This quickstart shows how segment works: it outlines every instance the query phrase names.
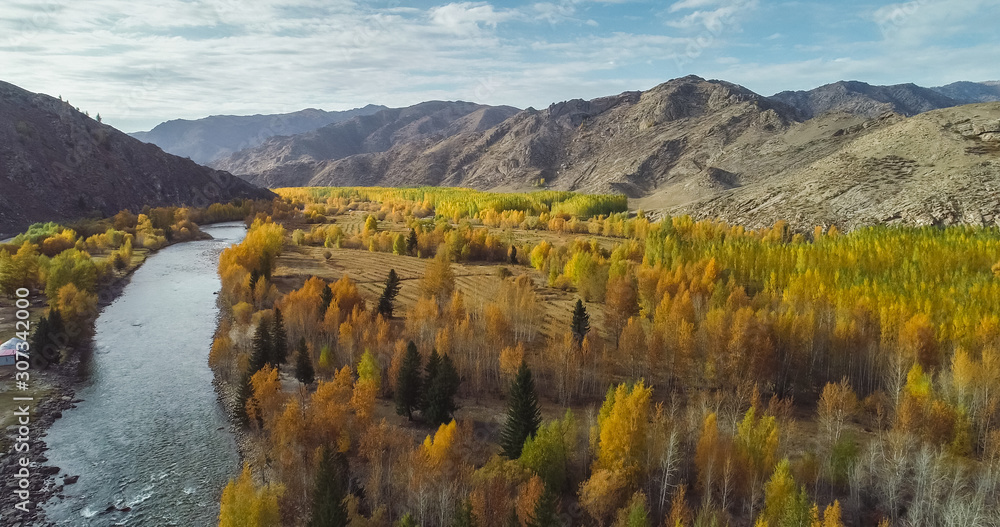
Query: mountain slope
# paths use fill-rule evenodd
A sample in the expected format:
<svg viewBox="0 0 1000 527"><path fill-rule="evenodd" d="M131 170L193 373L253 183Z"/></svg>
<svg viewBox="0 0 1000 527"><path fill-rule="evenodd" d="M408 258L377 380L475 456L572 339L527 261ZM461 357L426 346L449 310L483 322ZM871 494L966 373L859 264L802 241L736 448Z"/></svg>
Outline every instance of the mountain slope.
<svg viewBox="0 0 1000 527"><path fill-rule="evenodd" d="M993 102L1000 101L1000 81L991 81L989 82L956 82L945 86L930 88L933 90L946 96L966 104L985 102Z"/></svg>
<svg viewBox="0 0 1000 527"><path fill-rule="evenodd" d="M700 200L669 209L670 214L689 213L699 217L718 217L730 222L756 227L768 225L779 219L787 220L794 229L809 230L812 226L835 224L843 230L874 224L939 225L959 224L1000 225L1000 103L986 103L938 110L905 119L890 119L853 139L832 153L806 165L782 171L768 178Z"/></svg>
<svg viewBox="0 0 1000 527"><path fill-rule="evenodd" d="M711 161L725 145L756 142L786 128L795 120L796 110L729 83L689 77L672 81L645 92L630 92L588 101L574 100L552 105L544 110L527 109L503 120L507 112L483 106L457 120L440 133L394 135L395 141L374 141L368 135L375 125L363 126L364 120L377 121L377 116L361 118L290 138L274 138L260 147L239 153L217 165L266 186L329 185L455 185L494 189L530 189L542 179L549 188L602 192L621 192L637 198L665 186L688 184L688 201L737 182L712 169Z"/></svg>
<svg viewBox="0 0 1000 527"><path fill-rule="evenodd" d="M271 186L292 186L305 184L314 176L318 165L325 161L341 159L356 155L385 152L400 144L430 144L458 134L485 130L494 126L517 112L517 109L503 106L493 107L464 102L431 101L405 108L387 109L372 115L358 117L295 136L271 138L256 148L248 149L212 163L214 167L247 176L250 181Z"/></svg>
<svg viewBox="0 0 1000 527"><path fill-rule="evenodd" d="M378 105L368 105L362 108L343 111L326 112L322 110L310 109L284 114L240 116L220 115L194 120L177 119L161 123L149 131L130 133L132 137L159 146L166 152L183 157L188 157L201 164L206 164L218 158L230 155L234 152L259 145L266 139L273 136L298 134L319 128L332 123L344 121L356 116L373 114L386 108Z"/></svg>
<svg viewBox="0 0 1000 527"><path fill-rule="evenodd" d="M770 98L798 108L805 120L828 112L844 112L874 118L886 112L892 112L910 116L928 111L955 106L962 103L938 92L912 84L904 84L889 86L876 86L856 81L841 81L806 91L787 91L776 94Z"/></svg>
<svg viewBox="0 0 1000 527"><path fill-rule="evenodd" d="M34 222L68 220L95 213L110 215L126 208L137 210L144 206L181 205L205 206L216 201L228 201L234 198L271 198L271 193L253 186L227 173L206 168L190 160L167 154L156 146L140 142L117 130L87 117L63 101L41 94L32 93L7 83L0 82L0 183L4 204L0 209L0 238L18 232Z"/></svg>

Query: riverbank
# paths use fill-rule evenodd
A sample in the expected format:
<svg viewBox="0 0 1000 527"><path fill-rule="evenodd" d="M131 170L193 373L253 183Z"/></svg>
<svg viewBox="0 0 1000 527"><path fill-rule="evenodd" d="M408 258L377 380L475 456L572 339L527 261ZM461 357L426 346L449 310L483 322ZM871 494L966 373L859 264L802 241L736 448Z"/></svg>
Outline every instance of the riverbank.
<svg viewBox="0 0 1000 527"><path fill-rule="evenodd" d="M19 481L12 476L20 468L18 463L23 454L13 451L18 431L16 425L7 425L0 440L0 474L4 475L0 493L0 507L5 527L21 527L49 525L40 504L60 495L66 485L72 485L80 475L63 473L60 467L49 464L45 454L48 449L45 438L50 427L65 412L83 401L76 398L76 392L88 363L94 356L93 325L103 309L110 305L120 296L136 271L154 254L174 243L154 251L137 249L130 265L116 274L113 279L97 291L98 299L96 314L90 322L91 334L83 342L68 353L65 361L40 370L31 369L31 385L36 387L35 393L44 393L44 400L32 402L28 456L31 461L29 482L30 502L27 513L14 507L20 500L14 492ZM0 385L8 392L14 384L14 368L7 368L0 376ZM196 239L211 239L210 235L204 234Z"/></svg>

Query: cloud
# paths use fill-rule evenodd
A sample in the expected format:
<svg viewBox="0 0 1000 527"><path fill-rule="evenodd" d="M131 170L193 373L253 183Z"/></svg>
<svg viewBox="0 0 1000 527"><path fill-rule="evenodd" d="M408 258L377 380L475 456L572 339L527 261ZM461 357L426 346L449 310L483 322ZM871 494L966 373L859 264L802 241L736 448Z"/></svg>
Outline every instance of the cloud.
<svg viewBox="0 0 1000 527"><path fill-rule="evenodd" d="M684 0L671 6L668 13L676 13L682 10L694 8L698 9L680 18L669 17L666 22L668 26L680 29L704 29L715 35L719 35L728 29L735 29L741 17L758 6L758 0ZM704 7L712 9L700 9Z"/></svg>
<svg viewBox="0 0 1000 527"><path fill-rule="evenodd" d="M699 9L714 6L719 4L721 0L682 0L672 4L669 9L669 12L674 12L691 9Z"/></svg>
<svg viewBox="0 0 1000 527"><path fill-rule="evenodd" d="M483 2L464 2L462 3L453 3L431 9L429 13L429 17L433 23L454 33L467 34L476 32L482 27L496 28L499 23L515 18L515 13L510 11L496 11L493 6Z"/></svg>
<svg viewBox="0 0 1000 527"><path fill-rule="evenodd" d="M843 18L854 26L819 39L820 28L790 27L753 18L768 6L757 0L680 0L669 4L650 0L561 0L505 2L435 0L431 6L392 1L386 7L350 0L161 0L156 6L138 8L125 0L6 0L0 19L0 78L34 91L60 95L125 130L148 129L162 120L210 115L288 112L311 106L335 111L372 103L403 106L431 99L462 99L493 104L546 106L551 102L578 97L593 97L648 87L687 73L730 80L757 90L808 88L847 77L876 82L921 82L1000 77L996 63L998 15L989 0L970 0L950 4L941 0L919 0L878 9L865 7ZM809 16L796 16L794 9L815 9L793 3L781 7L796 24L809 24ZM873 39L870 34L881 24L890 30Z"/></svg>

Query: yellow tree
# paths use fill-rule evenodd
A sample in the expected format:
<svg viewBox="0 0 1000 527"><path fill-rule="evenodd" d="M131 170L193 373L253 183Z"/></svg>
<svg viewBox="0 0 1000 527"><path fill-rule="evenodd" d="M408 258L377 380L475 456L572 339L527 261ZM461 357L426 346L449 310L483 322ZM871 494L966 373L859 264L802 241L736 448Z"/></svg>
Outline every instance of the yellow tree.
<svg viewBox="0 0 1000 527"><path fill-rule="evenodd" d="M829 446L835 444L839 439L845 423L853 417L857 407L857 399L846 378L839 383L827 383L822 392L817 409L819 423L826 432Z"/></svg>
<svg viewBox="0 0 1000 527"><path fill-rule="evenodd" d="M780 525L780 522L796 495L797 486L791 474L789 461L786 457L778 463L773 474L765 486L765 499L764 508L760 517L770 525Z"/></svg>
<svg viewBox="0 0 1000 527"><path fill-rule="evenodd" d="M251 395L246 404L246 411L252 425L262 425L263 430L271 430L275 421L284 409L287 398L281 387L278 370L269 364L251 376Z"/></svg>
<svg viewBox="0 0 1000 527"><path fill-rule="evenodd" d="M455 288L455 278L454 273L451 268L451 260L446 250L439 250L433 261L426 266L424 275L420 282L420 291L422 296L427 297L435 297L441 302L447 301L450 297Z"/></svg>
<svg viewBox="0 0 1000 527"><path fill-rule="evenodd" d="M595 470L600 468L623 471L630 479L638 477L641 469L641 462L645 455L646 438L650 411L651 387L645 387L643 379L632 385L623 383L609 393L602 407L598 418L599 436L597 458L594 464Z"/></svg>
<svg viewBox="0 0 1000 527"><path fill-rule="evenodd" d="M635 281L630 275L609 278L605 300L605 324L610 334L615 336L617 345L621 345L618 339L630 318L639 314L639 305Z"/></svg>
<svg viewBox="0 0 1000 527"><path fill-rule="evenodd" d="M254 484L249 464L246 464L237 480L230 480L222 493L219 521L219 527L271 527L281 524L278 503L278 498L282 495L283 489L279 486L267 486L259 488Z"/></svg>

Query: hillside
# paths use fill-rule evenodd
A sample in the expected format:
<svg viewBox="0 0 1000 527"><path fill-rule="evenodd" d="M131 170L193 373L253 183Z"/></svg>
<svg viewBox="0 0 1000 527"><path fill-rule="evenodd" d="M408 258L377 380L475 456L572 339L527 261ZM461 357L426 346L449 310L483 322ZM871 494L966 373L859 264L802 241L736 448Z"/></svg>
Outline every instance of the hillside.
<svg viewBox="0 0 1000 527"><path fill-rule="evenodd" d="M383 110L373 115L357 117L296 136L271 138L258 147L242 151L212 163L214 167L242 175L249 175L248 180L271 187L304 185L325 168L324 162L343 159L351 156L388 152L400 145L409 150L433 145L442 140L457 135L484 131L500 123L519 110L509 107L493 107L464 102L431 101L405 108ZM369 174L356 174L360 178L370 178Z"/></svg>
<svg viewBox="0 0 1000 527"><path fill-rule="evenodd" d="M945 86L930 88L933 90L944 95L967 104L985 102L993 102L1000 101L1000 81L990 81L988 82L956 82Z"/></svg>
<svg viewBox="0 0 1000 527"><path fill-rule="evenodd" d="M617 191L635 197L645 195L664 181L702 175L708 167L704 164L723 146L739 140L752 142L787 128L794 120L796 111L733 84L689 77L672 81L645 92L630 92L589 101L575 100L554 104L544 110L527 109L506 119L494 109L479 109L499 115L469 114L441 135L425 134L415 139L374 142L366 135L368 130L353 131L377 116L354 120L290 138L272 139L260 147L236 154L218 166L270 187L308 185L454 185L485 189L529 189L542 179L547 187L595 192ZM730 184L721 180L714 186Z"/></svg>
<svg viewBox="0 0 1000 527"><path fill-rule="evenodd" d="M807 229L815 225L837 224L843 230L874 224L935 225L965 224L994 226L1000 219L1000 103L985 103L933 111L907 119L890 118L845 144L834 152L807 165L782 171L768 178L701 200L670 209L671 213L690 213L699 217L716 217L750 226L764 226L780 218L789 221L794 228ZM787 136L771 143L788 141Z"/></svg>
<svg viewBox="0 0 1000 527"><path fill-rule="evenodd" d="M282 135L293 135L313 130L330 124L347 120L356 116L373 114L387 107L376 105L368 105L357 109L329 112L310 108L291 113L283 114L242 116L220 115L194 120L177 119L161 123L149 131L130 133L131 137L159 146L166 152L183 157L187 157L203 165L237 151L257 146L270 137Z"/></svg>
<svg viewBox="0 0 1000 527"><path fill-rule="evenodd" d="M794 107L800 111L803 118L808 119L829 112L843 112L873 118L887 112L892 112L910 116L928 111L955 106L963 103L937 91L912 84L904 84L888 86L876 86L856 81L841 81L806 91L787 91L776 94L770 98Z"/></svg>
<svg viewBox="0 0 1000 527"><path fill-rule="evenodd" d="M398 186L433 185L509 191L538 188L627 195L633 207L661 213L690 213L700 217L718 216L742 224L761 227L782 219L805 231L818 224L836 224L843 228L883 222L910 224L992 223L997 208L983 188L996 175L995 102L979 106L956 106L958 102L936 92L911 85L880 87L859 83L841 83L796 95L766 98L737 85L690 76L670 81L645 92L629 92L588 101L570 100L539 110L530 108L506 118L496 109L460 103L433 103L361 117L296 136L272 138L259 147L238 153L217 165L263 186ZM924 112L928 108L944 105L947 109Z"/></svg>
<svg viewBox="0 0 1000 527"><path fill-rule="evenodd" d="M156 206L174 204L204 206L217 201L228 201L234 198L269 198L271 194L226 173L201 166L190 160L167 154L157 147L137 140L109 126L101 124L76 110L67 103L46 95L32 93L7 83L0 82L0 185L5 205L0 210L0 238L18 232L34 222L68 220L96 213L107 216L126 208L139 211L144 205Z"/></svg>

